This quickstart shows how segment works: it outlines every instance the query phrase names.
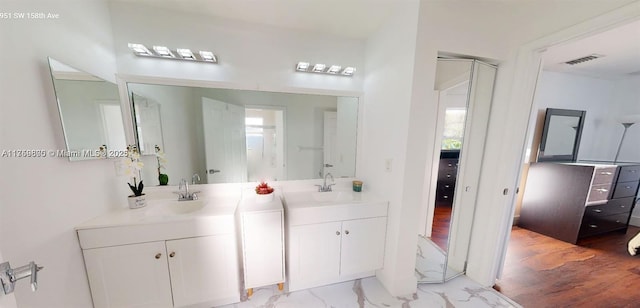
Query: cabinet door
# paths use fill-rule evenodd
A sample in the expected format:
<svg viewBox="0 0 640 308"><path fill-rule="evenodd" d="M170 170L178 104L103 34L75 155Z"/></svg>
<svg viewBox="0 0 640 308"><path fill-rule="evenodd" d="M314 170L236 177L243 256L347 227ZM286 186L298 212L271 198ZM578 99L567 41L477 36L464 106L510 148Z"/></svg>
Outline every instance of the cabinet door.
<svg viewBox="0 0 640 308"><path fill-rule="evenodd" d="M95 308L108 307L172 307L171 288L164 242L152 242L143 244L127 245L83 250L83 253Z"/></svg>
<svg viewBox="0 0 640 308"><path fill-rule="evenodd" d="M244 257L245 288L251 288L284 282L284 255L283 232L283 215L282 211L273 211L271 212L251 212L242 214L243 249Z"/></svg>
<svg viewBox="0 0 640 308"><path fill-rule="evenodd" d="M183 307L188 305L207 306L226 304L235 301L239 301L239 275L235 237L230 234L166 241L167 253L169 257L169 270L171 274L171 282L175 307Z"/></svg>
<svg viewBox="0 0 640 308"><path fill-rule="evenodd" d="M344 221L342 225L341 265L340 275L345 276L375 270L383 267L383 263L386 229L386 218L382 217L377 218L363 219Z"/></svg>
<svg viewBox="0 0 640 308"><path fill-rule="evenodd" d="M326 283L339 277L341 232L341 222L332 222L328 223L315 224L291 227L290 238L289 272L290 278L290 291L304 288L314 286L320 283Z"/></svg>

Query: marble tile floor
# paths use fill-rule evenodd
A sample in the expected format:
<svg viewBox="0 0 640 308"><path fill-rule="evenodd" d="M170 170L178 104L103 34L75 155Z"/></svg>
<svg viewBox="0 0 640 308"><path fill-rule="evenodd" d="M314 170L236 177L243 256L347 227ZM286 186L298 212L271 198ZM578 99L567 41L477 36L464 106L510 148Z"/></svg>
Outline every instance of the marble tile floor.
<svg viewBox="0 0 640 308"><path fill-rule="evenodd" d="M389 294L375 277L371 277L304 290L289 293L277 290L277 285L254 289L254 294L249 298L243 295L242 302L222 307L229 308L325 308L331 307L342 308L388 307L409 308L426 307L430 308L445 307L475 308L488 307L522 307L491 288L482 287L465 276L460 276L442 284L419 284L417 293L407 297L395 297Z"/></svg>
<svg viewBox="0 0 640 308"><path fill-rule="evenodd" d="M426 283L443 282L444 266L446 259L445 252L430 240L419 235L418 236L418 245L417 250L415 275L419 283ZM449 280L461 274L462 273L447 266L446 276L445 280Z"/></svg>

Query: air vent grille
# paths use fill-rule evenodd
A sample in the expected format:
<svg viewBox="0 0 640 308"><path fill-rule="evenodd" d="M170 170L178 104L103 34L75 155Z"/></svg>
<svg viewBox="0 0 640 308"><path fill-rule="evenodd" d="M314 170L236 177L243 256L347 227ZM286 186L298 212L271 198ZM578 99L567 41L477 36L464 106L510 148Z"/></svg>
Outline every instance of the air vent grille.
<svg viewBox="0 0 640 308"><path fill-rule="evenodd" d="M574 65L582 63L593 60L599 58L604 57L604 55L597 54L594 54L565 62L564 61L565 64Z"/></svg>

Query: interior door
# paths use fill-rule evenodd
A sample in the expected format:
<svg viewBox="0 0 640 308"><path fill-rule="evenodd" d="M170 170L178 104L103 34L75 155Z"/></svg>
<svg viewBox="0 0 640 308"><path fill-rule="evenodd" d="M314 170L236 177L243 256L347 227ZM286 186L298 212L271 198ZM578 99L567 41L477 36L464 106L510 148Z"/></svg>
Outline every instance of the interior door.
<svg viewBox="0 0 640 308"><path fill-rule="evenodd" d="M236 183L245 182L247 178L247 161L245 131L245 108L242 106L235 105L203 97L202 102L204 134L205 143L207 183Z"/></svg>
<svg viewBox="0 0 640 308"><path fill-rule="evenodd" d="M339 169L337 165L339 161L338 157L339 153L337 145L337 112L324 111L324 125L323 164L322 175L323 177L330 172L334 175L339 175L335 172Z"/></svg>

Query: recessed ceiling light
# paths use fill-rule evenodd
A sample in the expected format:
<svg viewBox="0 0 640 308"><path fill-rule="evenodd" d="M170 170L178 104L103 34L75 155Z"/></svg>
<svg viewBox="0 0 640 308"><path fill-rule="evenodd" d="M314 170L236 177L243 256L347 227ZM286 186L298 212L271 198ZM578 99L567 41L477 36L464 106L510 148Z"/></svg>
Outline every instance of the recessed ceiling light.
<svg viewBox="0 0 640 308"><path fill-rule="evenodd" d="M301 71L307 71L309 67L310 64L307 62L298 62L296 69L296 70Z"/></svg>
<svg viewBox="0 0 640 308"><path fill-rule="evenodd" d="M162 57L168 57L172 58L176 57L173 54L167 47L163 46L153 46L153 50L157 53L156 54Z"/></svg>
<svg viewBox="0 0 640 308"><path fill-rule="evenodd" d="M182 58L183 59L190 60L194 60L196 59L193 53L190 49L183 49L179 48L175 50Z"/></svg>
<svg viewBox="0 0 640 308"><path fill-rule="evenodd" d="M145 46L141 44L129 43L128 46L136 55L143 56L151 56L152 54Z"/></svg>
<svg viewBox="0 0 640 308"><path fill-rule="evenodd" d="M323 72L326 67L326 65L324 64L315 64L313 68L313 72Z"/></svg>
<svg viewBox="0 0 640 308"><path fill-rule="evenodd" d="M351 76L355 73L356 69L353 67L346 67L342 72L342 74L347 76Z"/></svg>
<svg viewBox="0 0 640 308"><path fill-rule="evenodd" d="M208 51L200 51L199 53L203 61L212 62L217 63L217 59L215 55L212 52Z"/></svg>
<svg viewBox="0 0 640 308"><path fill-rule="evenodd" d="M332 65L327 72L331 74L336 74L341 71L341 66L336 65Z"/></svg>

